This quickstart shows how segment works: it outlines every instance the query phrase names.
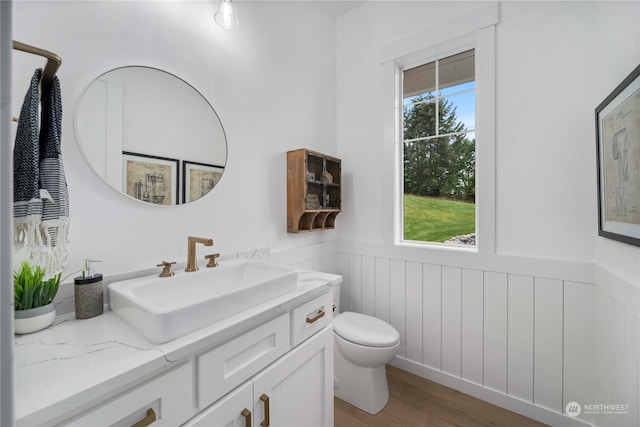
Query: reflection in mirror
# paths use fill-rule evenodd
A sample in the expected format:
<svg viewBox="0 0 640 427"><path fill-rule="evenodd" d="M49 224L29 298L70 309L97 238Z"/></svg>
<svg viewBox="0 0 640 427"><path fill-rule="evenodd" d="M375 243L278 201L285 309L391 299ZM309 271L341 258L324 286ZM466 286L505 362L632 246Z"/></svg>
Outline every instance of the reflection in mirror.
<svg viewBox="0 0 640 427"><path fill-rule="evenodd" d="M132 66L112 70L100 76L90 84L81 97L76 110L76 134L83 155L95 173L113 188L140 201L158 205L173 205L193 201L209 193L219 181L226 165L227 149L226 139L222 125L216 113L206 99L190 85L172 74L150 67Z"/></svg>

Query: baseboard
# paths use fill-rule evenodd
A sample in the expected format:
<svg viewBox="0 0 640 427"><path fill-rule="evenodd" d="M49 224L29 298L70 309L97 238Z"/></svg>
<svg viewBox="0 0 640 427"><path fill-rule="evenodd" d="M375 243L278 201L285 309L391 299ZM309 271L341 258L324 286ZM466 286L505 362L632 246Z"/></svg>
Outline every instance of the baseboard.
<svg viewBox="0 0 640 427"><path fill-rule="evenodd" d="M591 425L580 421L542 407L537 406L519 399L485 387L469 382L465 380L397 356L389 363L393 366L411 373L438 383L466 394L535 420L552 426L573 427L588 427Z"/></svg>

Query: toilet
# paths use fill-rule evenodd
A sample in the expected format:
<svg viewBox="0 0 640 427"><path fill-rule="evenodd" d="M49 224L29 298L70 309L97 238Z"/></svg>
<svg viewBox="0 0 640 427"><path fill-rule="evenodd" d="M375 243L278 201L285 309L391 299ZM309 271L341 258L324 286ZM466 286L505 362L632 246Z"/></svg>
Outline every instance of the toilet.
<svg viewBox="0 0 640 427"><path fill-rule="evenodd" d="M389 399L389 392L385 368L385 364L392 360L399 347L399 333L394 327L384 321L371 316L352 312L339 313L340 283L332 287L333 298L336 308L333 319L334 337L334 388L335 396L371 414L376 414L384 408Z"/></svg>

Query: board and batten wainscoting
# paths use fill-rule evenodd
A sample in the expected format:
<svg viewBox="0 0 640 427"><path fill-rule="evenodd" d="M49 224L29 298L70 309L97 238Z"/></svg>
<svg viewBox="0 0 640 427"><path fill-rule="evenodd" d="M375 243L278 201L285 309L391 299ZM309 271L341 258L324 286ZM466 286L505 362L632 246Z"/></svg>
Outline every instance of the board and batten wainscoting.
<svg viewBox="0 0 640 427"><path fill-rule="evenodd" d="M340 241L333 241L272 255L272 260L300 268L323 271L343 275L341 302L342 309L373 315L390 323L401 333L401 346L392 365L550 425L575 426L637 426L639 402L639 308L638 286L592 263L464 253L424 252L403 248L385 249L380 245ZM582 405L582 413L574 418L563 415L565 406L572 401ZM626 404L617 414L586 405Z"/></svg>

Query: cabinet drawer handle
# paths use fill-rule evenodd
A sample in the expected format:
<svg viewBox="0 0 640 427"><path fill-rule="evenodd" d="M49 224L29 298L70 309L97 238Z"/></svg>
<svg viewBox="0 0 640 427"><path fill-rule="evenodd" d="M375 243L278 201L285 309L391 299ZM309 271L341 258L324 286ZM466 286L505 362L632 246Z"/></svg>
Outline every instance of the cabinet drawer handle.
<svg viewBox="0 0 640 427"><path fill-rule="evenodd" d="M315 316L312 318L307 317L306 320L306 322L311 324L315 322L321 318L325 316L325 314L324 310L319 310L319 311L316 316Z"/></svg>
<svg viewBox="0 0 640 427"><path fill-rule="evenodd" d="M133 425L132 427L146 427L156 421L156 415L155 411L151 408L147 409L147 416Z"/></svg>
<svg viewBox="0 0 640 427"><path fill-rule="evenodd" d="M245 419L245 427L251 427L252 423L251 422L251 411L249 411L246 407L241 413L241 414Z"/></svg>
<svg viewBox="0 0 640 427"><path fill-rule="evenodd" d="M262 400L264 404L264 421L262 421L260 425L263 427L269 427L270 423L269 397L265 394L261 395L260 400Z"/></svg>

